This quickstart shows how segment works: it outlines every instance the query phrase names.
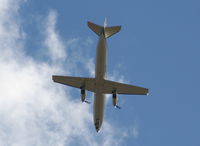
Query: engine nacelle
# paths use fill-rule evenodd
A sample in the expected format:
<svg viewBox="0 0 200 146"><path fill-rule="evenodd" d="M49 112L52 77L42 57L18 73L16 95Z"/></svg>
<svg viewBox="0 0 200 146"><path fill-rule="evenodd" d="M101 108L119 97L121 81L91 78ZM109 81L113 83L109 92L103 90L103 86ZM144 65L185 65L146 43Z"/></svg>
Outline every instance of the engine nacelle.
<svg viewBox="0 0 200 146"><path fill-rule="evenodd" d="M117 95L116 93L113 93L113 99L112 97L113 101L113 106L115 106L116 108L118 100Z"/></svg>
<svg viewBox="0 0 200 146"><path fill-rule="evenodd" d="M81 101L84 102L85 102L86 94L85 90L83 89L81 89Z"/></svg>

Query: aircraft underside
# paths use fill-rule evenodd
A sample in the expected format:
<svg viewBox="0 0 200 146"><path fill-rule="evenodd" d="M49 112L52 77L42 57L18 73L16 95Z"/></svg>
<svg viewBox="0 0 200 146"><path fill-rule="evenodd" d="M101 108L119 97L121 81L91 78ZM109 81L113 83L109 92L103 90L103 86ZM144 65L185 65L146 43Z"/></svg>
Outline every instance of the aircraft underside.
<svg viewBox="0 0 200 146"><path fill-rule="evenodd" d="M116 26L110 27L104 26L104 27L88 22L88 26L98 35L99 35L99 39L97 47L96 60L95 74L95 78L72 77L70 76L55 76L57 75L52 76L53 81L59 83L81 89L81 101L83 102L87 102L89 101L85 100L86 96L85 91L87 90L93 92L94 92L94 107L93 116L95 128L97 132L99 131L102 125L103 121L104 114L105 94L112 94L113 104L114 107L119 107L117 104L117 94L124 94L143 95L147 95L148 93L148 89L136 86L121 83L112 81L106 80L106 65L107 49L106 38L107 38L118 32L121 28L121 26Z"/></svg>

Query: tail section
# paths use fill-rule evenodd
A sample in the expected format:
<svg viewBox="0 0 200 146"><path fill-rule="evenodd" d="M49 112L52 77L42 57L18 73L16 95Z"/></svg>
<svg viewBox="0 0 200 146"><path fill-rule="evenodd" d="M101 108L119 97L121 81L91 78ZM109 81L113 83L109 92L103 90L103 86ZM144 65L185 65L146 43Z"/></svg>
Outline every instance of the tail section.
<svg viewBox="0 0 200 146"><path fill-rule="evenodd" d="M103 26L105 27L92 23L93 22L88 22L88 27L92 30L98 35L100 36L103 32L104 35L106 39L107 38L111 36L120 31L121 27L122 26L115 26L111 27Z"/></svg>
<svg viewBox="0 0 200 146"><path fill-rule="evenodd" d="M98 25L91 22L88 22L88 27L96 33L96 34L100 36L102 33L104 29L104 27Z"/></svg>
<svg viewBox="0 0 200 146"><path fill-rule="evenodd" d="M121 27L122 26L114 26L112 27L105 27L104 30L105 38L107 38L115 34L120 31Z"/></svg>

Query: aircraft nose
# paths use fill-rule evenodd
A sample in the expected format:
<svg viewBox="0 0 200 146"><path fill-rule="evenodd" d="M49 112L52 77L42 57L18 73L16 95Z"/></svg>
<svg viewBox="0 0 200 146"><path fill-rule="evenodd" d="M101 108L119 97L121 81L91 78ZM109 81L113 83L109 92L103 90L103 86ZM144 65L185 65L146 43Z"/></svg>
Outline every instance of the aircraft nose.
<svg viewBox="0 0 200 146"><path fill-rule="evenodd" d="M96 131L99 132L100 128L100 120L98 119L96 119L95 124Z"/></svg>
<svg viewBox="0 0 200 146"><path fill-rule="evenodd" d="M97 126L96 128L96 132L98 133L99 132L99 128Z"/></svg>

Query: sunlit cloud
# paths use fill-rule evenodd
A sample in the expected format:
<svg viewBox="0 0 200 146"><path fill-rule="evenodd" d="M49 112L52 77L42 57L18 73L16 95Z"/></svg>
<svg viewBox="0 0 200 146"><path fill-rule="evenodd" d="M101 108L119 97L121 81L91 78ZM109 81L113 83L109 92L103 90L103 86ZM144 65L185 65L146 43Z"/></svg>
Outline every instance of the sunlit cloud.
<svg viewBox="0 0 200 146"><path fill-rule="evenodd" d="M48 51L47 52L50 58L54 61L64 59L66 58L66 54L65 49L66 49L63 42L56 29L57 16L57 12L53 10L51 10L48 15L47 18L45 26L45 33L44 31L46 38L44 42L47 47Z"/></svg>
<svg viewBox="0 0 200 146"><path fill-rule="evenodd" d="M94 62L93 58L84 58L80 51L76 52L78 50L70 51L70 47L77 46L81 49L81 44L89 45L92 41L88 39L82 43L80 38L73 38L64 42L56 27L57 17L58 13L54 10L50 10L47 16L44 18L45 22L43 28L46 28L43 33L44 44L41 44L41 48L46 49L43 55L48 57L49 61L37 60L33 57L26 54L29 48L26 48L26 38L27 34L23 31L19 11L20 7L24 1L16 0L0 0L0 43L1 45L0 50L1 54L0 59L0 126L0 145L6 145L10 146L14 145L27 146L44 145L61 146L74 144L75 145L89 145L93 146L98 145L119 145L124 136L120 137L120 132L116 132L113 126L106 121L104 123L101 133L99 133L98 138L93 125L92 105L83 104L72 99L77 99L80 97L75 97L71 89L53 82L51 78L52 74L72 74L79 71L77 60L81 62L90 75L94 76ZM77 54L76 61L73 61L68 52L72 55ZM67 69L63 67L67 65Z"/></svg>

